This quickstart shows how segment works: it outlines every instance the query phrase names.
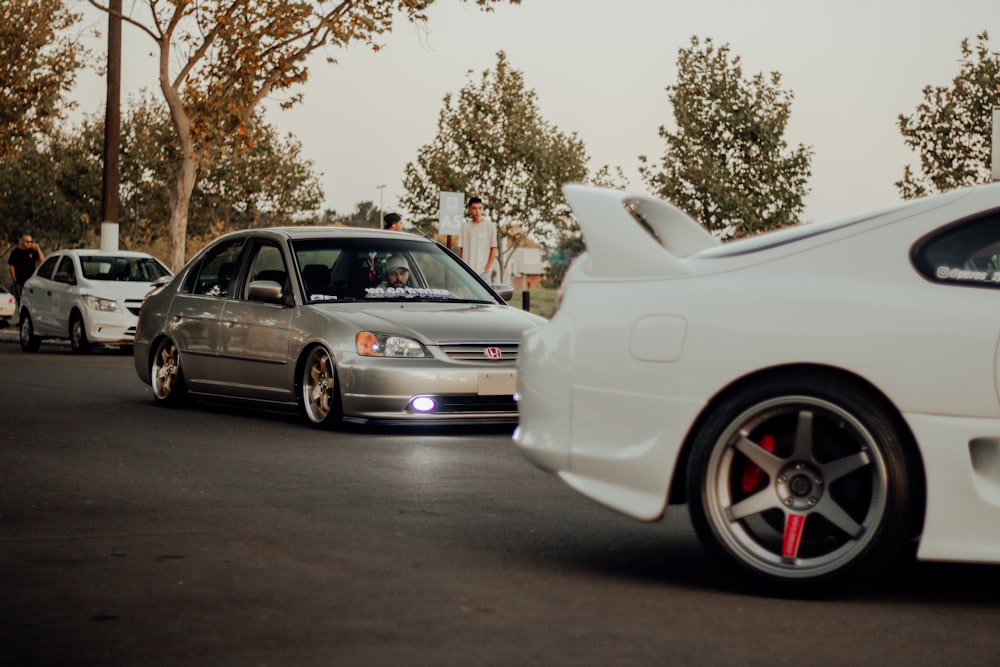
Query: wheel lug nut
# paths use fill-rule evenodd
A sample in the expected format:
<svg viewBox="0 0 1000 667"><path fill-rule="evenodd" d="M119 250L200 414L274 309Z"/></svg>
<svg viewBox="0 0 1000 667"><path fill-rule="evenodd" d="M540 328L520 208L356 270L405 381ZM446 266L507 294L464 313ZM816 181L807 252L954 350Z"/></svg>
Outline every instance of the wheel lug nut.
<svg viewBox="0 0 1000 667"><path fill-rule="evenodd" d="M810 506L815 506L818 502L816 498L812 497L808 500L809 507Z"/></svg>
<svg viewBox="0 0 1000 667"><path fill-rule="evenodd" d="M814 479L815 484L819 485L823 484L823 478L817 475Z"/></svg>
<svg viewBox="0 0 1000 667"><path fill-rule="evenodd" d="M790 497L784 499L784 504L787 506L791 506L793 503L793 499Z"/></svg>
<svg viewBox="0 0 1000 667"><path fill-rule="evenodd" d="M795 466L796 470L800 470L804 469L804 465L802 462L798 462Z"/></svg>
<svg viewBox="0 0 1000 667"><path fill-rule="evenodd" d="M779 475L777 478L778 483L784 484L787 480L786 476L784 475Z"/></svg>

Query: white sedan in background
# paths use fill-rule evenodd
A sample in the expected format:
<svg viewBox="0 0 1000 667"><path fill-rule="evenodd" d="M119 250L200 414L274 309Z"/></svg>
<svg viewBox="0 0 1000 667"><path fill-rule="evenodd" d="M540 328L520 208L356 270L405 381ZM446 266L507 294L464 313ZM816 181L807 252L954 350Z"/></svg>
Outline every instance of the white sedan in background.
<svg viewBox="0 0 1000 667"><path fill-rule="evenodd" d="M94 344L115 345L132 350L139 310L143 297L151 290L153 281L172 274L165 265L154 257L145 253L129 251L78 250L62 250L49 255L25 285L21 301L19 317L19 336L22 349L27 352L37 351L43 338L68 339L73 352L88 353Z"/></svg>
<svg viewBox="0 0 1000 667"><path fill-rule="evenodd" d="M525 457L587 496L641 521L659 520L668 504L685 502L702 543L768 592L795 595L827 592L878 573L916 539L918 559L1000 563L1000 183L961 190L837 220L803 225L721 245L693 220L669 204L648 197L575 185L564 188L589 248L567 272L558 309L545 327L523 334L518 375L520 424L513 438Z"/></svg>
<svg viewBox="0 0 1000 667"><path fill-rule="evenodd" d="M6 327L16 311L16 301L14 295L1 285L0 288L0 327Z"/></svg>

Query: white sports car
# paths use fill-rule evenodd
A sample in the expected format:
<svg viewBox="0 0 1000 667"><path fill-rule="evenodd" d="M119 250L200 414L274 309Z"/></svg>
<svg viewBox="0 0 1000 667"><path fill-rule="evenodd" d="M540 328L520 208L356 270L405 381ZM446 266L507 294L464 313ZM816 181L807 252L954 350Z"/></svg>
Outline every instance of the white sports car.
<svg viewBox="0 0 1000 667"><path fill-rule="evenodd" d="M813 594L876 574L916 538L918 559L1000 563L1000 183L930 197L855 216L809 224L722 244L676 207L650 197L573 185L564 188L589 248L567 272L558 309L545 327L523 334L518 376L519 426L513 438L525 457L587 496L639 520L658 521L668 503L688 503L694 527L707 548L744 570L751 582L780 594Z"/></svg>

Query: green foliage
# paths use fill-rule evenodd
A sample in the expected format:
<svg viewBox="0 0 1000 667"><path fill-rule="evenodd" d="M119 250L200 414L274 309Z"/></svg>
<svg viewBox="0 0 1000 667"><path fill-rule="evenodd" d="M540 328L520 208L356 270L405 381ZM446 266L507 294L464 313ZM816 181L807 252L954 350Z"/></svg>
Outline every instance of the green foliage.
<svg viewBox="0 0 1000 667"><path fill-rule="evenodd" d="M543 278L543 286L550 288L556 288L560 286L567 271L574 260L586 250L583 236L578 233L565 235L545 256L547 264Z"/></svg>
<svg viewBox="0 0 1000 667"><path fill-rule="evenodd" d="M82 245L97 233L101 212L104 127L103 117L86 117L79 128L53 127L46 141L20 140L17 153L0 160L0 227L5 237L14 240L25 230L37 236L46 248ZM202 175L191 197L191 236L202 237L236 229L275 224L294 224L299 216L318 209L323 197L311 163L301 156L301 144L291 136L282 137L256 113L239 145L223 144L204 162ZM154 247L165 235L162 221L169 217L169 195L177 172L178 152L165 108L147 95L131 104L122 122L122 151L120 163L120 236L127 247Z"/></svg>
<svg viewBox="0 0 1000 667"><path fill-rule="evenodd" d="M951 87L927 86L923 89L923 101L910 116L898 116L898 125L906 145L919 154L920 166L916 172L906 164L902 180L895 183L904 199L909 199L987 181L991 179L991 147L992 107L1000 101L1000 53L988 50L988 33L984 32L977 36L975 48L971 47L968 38L962 41L959 73L954 77Z"/></svg>
<svg viewBox="0 0 1000 667"><path fill-rule="evenodd" d="M21 137L12 143L12 152L0 159L0 234L6 243L0 243L0 249L9 248L24 233L32 234L45 251L78 244L99 222L102 171L100 151L95 155L87 151L86 138L74 133L55 132L52 137Z"/></svg>
<svg viewBox="0 0 1000 667"><path fill-rule="evenodd" d="M555 236L571 222L570 213L560 192L561 184L570 181L582 181L587 175L584 143L574 134L564 134L541 117L535 91L526 88L523 73L510 67L505 54L500 51L494 70L484 71L477 84L469 71L467 84L457 95L447 94L438 119L437 137L419 150L416 162L407 163L403 184L405 191L400 203L413 217L413 223L428 234L436 230L440 191L458 192L483 198L487 215L497 226L501 276L509 256L529 238L540 242Z"/></svg>
<svg viewBox="0 0 1000 667"><path fill-rule="evenodd" d="M238 229L294 223L298 216L319 209L323 194L311 162L303 158L301 143L291 135L282 136L258 113L254 113L238 141L224 142L205 157L190 203L190 232L197 237ZM150 244L163 234L161 222L169 216L169 198L180 160L166 109L148 95L131 104L122 125L121 195L126 227L131 238ZM85 124L84 133L97 138L103 136L103 119L92 118Z"/></svg>
<svg viewBox="0 0 1000 667"><path fill-rule="evenodd" d="M63 108L62 94L71 88L86 51L73 37L67 36L66 30L79 19L79 14L66 8L62 0L0 0L0 109L0 158L14 150L16 141L46 129L53 120L61 117Z"/></svg>
<svg viewBox="0 0 1000 667"><path fill-rule="evenodd" d="M640 155L640 173L652 191L684 210L723 240L795 224L803 209L812 150L802 145L790 151L784 138L793 94L780 89L781 76L776 72L744 79L738 56L730 57L729 45L716 48L711 39L703 42L692 36L690 48L679 49L677 83L667 87L677 132L661 127L658 134L668 143L658 169Z"/></svg>
<svg viewBox="0 0 1000 667"><path fill-rule="evenodd" d="M330 209L325 210L317 224L333 224L337 223L347 226L370 228L383 228L378 208L373 201L367 200L357 203L354 211L349 214L342 214Z"/></svg>

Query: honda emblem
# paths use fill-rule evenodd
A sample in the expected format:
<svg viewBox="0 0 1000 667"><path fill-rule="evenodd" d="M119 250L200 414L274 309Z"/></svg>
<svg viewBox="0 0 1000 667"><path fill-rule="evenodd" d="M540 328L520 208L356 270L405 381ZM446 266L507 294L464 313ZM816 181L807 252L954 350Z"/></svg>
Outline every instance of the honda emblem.
<svg viewBox="0 0 1000 667"><path fill-rule="evenodd" d="M502 352L500 348L496 347L486 347L484 350L484 355L488 358L492 360L500 360L502 356Z"/></svg>

